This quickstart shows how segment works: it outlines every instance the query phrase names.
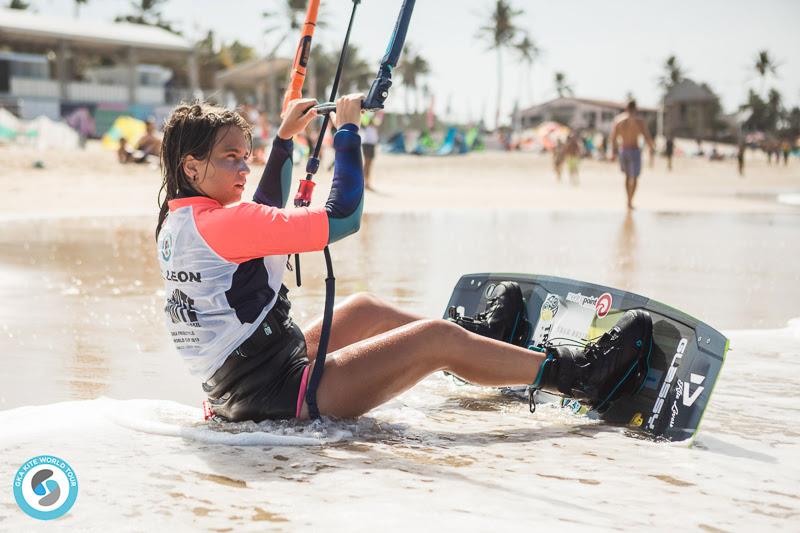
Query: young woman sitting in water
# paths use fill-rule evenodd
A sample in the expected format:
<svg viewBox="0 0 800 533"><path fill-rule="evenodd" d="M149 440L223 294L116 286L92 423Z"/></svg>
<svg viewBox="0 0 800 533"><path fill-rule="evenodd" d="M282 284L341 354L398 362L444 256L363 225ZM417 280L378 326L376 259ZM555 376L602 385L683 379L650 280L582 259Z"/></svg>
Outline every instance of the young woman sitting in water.
<svg viewBox="0 0 800 533"><path fill-rule="evenodd" d="M252 202L240 202L249 171L247 161L252 147L248 122L235 112L205 104L181 105L174 110L165 126L161 153L164 195L157 227L158 256L166 290L165 319L172 338L192 374L200 378L214 414L230 421L296 418L309 419L306 385L315 361L321 330L321 319L302 329L289 318L290 303L282 280L288 254L316 251L359 230L364 186L358 126L363 95L348 95L337 100L334 174L330 194L324 208L286 208L292 168L292 139L316 117L313 100L296 100L288 107ZM505 281L490 302L486 313L473 318L427 319L402 310L367 294L355 294L334 309L328 356L316 396L320 415L346 418L359 416L406 390L434 371L446 370L470 382L487 386L526 385L574 397L600 409L643 383L652 327L648 313L630 310L611 331L587 347L548 347L543 354L505 341L524 308L520 286ZM523 345L528 337L518 335L511 340Z"/></svg>

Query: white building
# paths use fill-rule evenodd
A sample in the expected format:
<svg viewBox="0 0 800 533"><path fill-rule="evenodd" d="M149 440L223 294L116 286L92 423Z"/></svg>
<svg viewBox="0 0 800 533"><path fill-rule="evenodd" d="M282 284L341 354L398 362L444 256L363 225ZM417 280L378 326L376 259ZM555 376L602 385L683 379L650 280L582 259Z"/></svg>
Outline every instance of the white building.
<svg viewBox="0 0 800 533"><path fill-rule="evenodd" d="M560 97L519 111L519 124L524 129L534 127L544 122L551 121L560 123L574 129L586 129L610 134L614 118L625 109L627 103L614 101L569 97ZM638 107L639 113L654 131L657 117L657 109Z"/></svg>
<svg viewBox="0 0 800 533"><path fill-rule="evenodd" d="M137 106L144 109L165 105L176 99L167 93L168 69L158 66L170 60L188 65L189 83L184 89L186 96L199 92L197 68L193 46L184 38L157 27L125 23L106 23L80 19L53 17L20 10L0 9L0 47L13 51L0 53L0 104L25 119L43 115L56 120L79 105L94 109L103 105L118 108ZM79 72L76 66L80 58L103 57L111 59L115 66L94 68Z"/></svg>

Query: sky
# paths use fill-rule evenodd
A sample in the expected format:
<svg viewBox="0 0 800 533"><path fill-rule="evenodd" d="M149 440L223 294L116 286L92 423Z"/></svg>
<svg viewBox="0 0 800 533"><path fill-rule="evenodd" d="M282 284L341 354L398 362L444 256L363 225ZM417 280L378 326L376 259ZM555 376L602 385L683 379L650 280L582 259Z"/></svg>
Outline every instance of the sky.
<svg viewBox="0 0 800 533"><path fill-rule="evenodd" d="M642 106L656 106L661 96L657 83L665 58L674 53L692 80L708 83L720 97L724 111L732 112L744 101L749 88L762 91L775 86L788 106L800 105L800 0L674 0L670 2L655 0L511 0L512 6L525 12L517 18L517 25L527 30L543 52L530 74L510 51L504 54L501 112L508 115L517 101L522 108L555 97L554 72L562 71L578 97L623 100L631 92ZM497 91L497 55L475 36L479 27L487 22L494 0L417 0L407 39L430 64L432 72L427 82L435 98L436 112L452 120L476 120L482 116L493 125ZM260 13L281 9L285 0L168 0L162 7L163 16L191 40L198 40L210 28L227 43L237 39L264 54L272 48L277 35L264 35L269 23ZM376 67L385 50L402 1L398 0L361 0L351 39ZM320 18L327 21L327 27L318 29L314 39L329 48L341 46L352 4L349 0L323 0ZM79 10L83 19L111 21L115 15L131 13L130 0L91 0ZM779 64L778 77L761 84L753 67L758 50L767 49ZM56 16L74 17L74 3L70 0L28 0L38 12ZM394 89L387 106L391 111L405 109L403 89ZM293 56L297 38L293 35L280 50L287 57Z"/></svg>

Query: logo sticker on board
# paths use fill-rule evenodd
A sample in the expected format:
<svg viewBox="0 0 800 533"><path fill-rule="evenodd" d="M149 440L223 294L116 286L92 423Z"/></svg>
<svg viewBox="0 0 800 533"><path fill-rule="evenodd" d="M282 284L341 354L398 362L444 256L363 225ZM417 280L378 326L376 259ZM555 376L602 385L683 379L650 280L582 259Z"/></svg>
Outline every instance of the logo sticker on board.
<svg viewBox="0 0 800 533"><path fill-rule="evenodd" d="M611 309L612 305L612 297L610 293L606 292L601 295L598 299L595 306L597 318L604 318L608 314Z"/></svg>
<svg viewBox="0 0 800 533"><path fill-rule="evenodd" d="M540 309L540 319L544 321L551 321L555 316L558 312L559 308L559 299L557 295L553 294L548 294Z"/></svg>

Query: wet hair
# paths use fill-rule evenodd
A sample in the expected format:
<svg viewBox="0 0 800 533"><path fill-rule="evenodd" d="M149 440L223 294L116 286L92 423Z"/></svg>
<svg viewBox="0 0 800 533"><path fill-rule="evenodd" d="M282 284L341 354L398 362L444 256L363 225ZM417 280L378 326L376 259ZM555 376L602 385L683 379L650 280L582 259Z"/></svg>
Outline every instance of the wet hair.
<svg viewBox="0 0 800 533"><path fill-rule="evenodd" d="M160 208L156 230L156 239L168 212L168 201L177 198L181 195L202 195L192 185L183 168L184 159L190 155L197 159L206 159L213 150L217 134L223 128L234 125L244 133L248 143L252 143L252 135L250 126L244 118L237 112L202 102L197 102L192 104L183 103L177 106L165 122L160 156L163 179L158 196Z"/></svg>
<svg viewBox="0 0 800 533"><path fill-rule="evenodd" d="M636 100L632 98L628 100L626 107L627 111L631 112L636 111L637 107Z"/></svg>

